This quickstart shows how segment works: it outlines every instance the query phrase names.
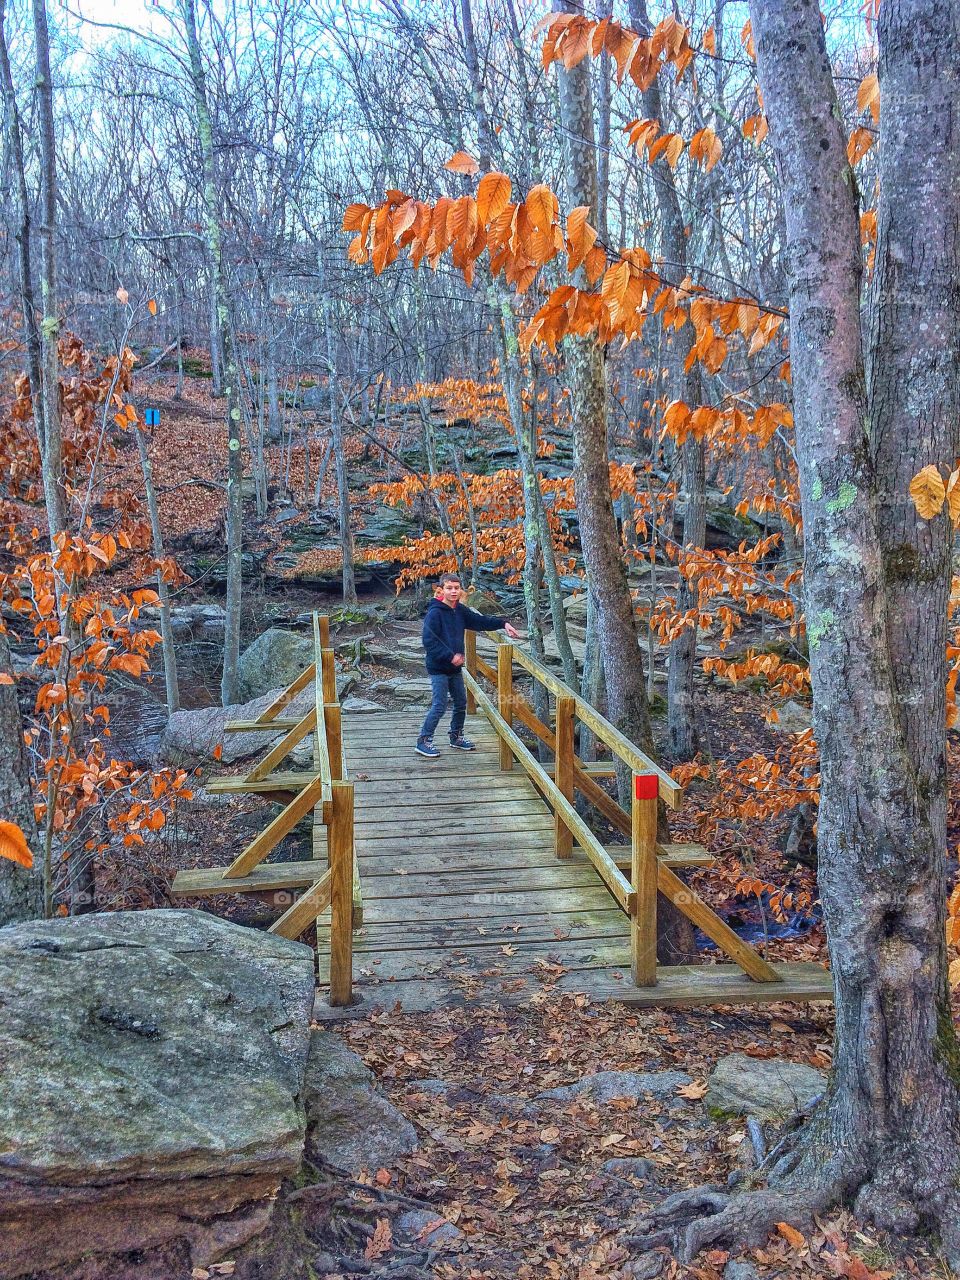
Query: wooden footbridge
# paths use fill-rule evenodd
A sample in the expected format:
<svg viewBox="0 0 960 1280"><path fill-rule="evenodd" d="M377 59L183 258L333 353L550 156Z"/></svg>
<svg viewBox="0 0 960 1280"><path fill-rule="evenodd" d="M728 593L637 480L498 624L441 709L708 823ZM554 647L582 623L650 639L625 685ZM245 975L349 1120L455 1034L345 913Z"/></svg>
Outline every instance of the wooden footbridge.
<svg viewBox="0 0 960 1280"><path fill-rule="evenodd" d="M270 895L290 904L270 929L297 938L316 922L320 981L328 987L330 1017L356 1001L422 1011L444 1003L526 998L545 988L655 1007L831 998L831 975L815 963L771 964L733 932L677 873L713 862L701 846L657 843L658 804L679 809L683 789L542 664L514 644L496 643L494 664L477 655L474 634L467 633L468 732L478 750L469 754L441 747L440 760L423 759L412 752L421 717L417 710L340 716L327 618L314 617L315 662L255 721L228 724L230 731L282 734L247 775L215 778L207 789L218 794L257 794L283 807L226 869L183 871L174 879L173 894L186 899L236 892ZM664 967L656 964L657 895L665 895L732 963ZM312 814L312 858L305 861L266 861L285 836ZM574 805L578 792L630 843L604 845ZM611 757L602 764L585 764L575 754L576 722L589 726ZM622 809L600 783L619 763L631 773L631 810ZM519 682L538 683L549 698L549 721L538 716ZM294 770L281 768L292 750L310 737L313 766ZM543 743L552 759L544 765L529 744Z"/></svg>

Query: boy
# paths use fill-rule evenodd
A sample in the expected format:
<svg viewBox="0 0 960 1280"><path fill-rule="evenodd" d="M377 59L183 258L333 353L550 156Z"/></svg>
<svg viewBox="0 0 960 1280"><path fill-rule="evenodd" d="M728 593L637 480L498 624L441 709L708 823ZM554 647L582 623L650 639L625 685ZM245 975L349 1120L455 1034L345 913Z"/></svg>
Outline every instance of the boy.
<svg viewBox="0 0 960 1280"><path fill-rule="evenodd" d="M519 638L519 633L505 618L482 615L471 610L461 603L462 587L458 574L448 573L441 576L438 593L430 603L424 619L422 637L426 660L426 668L431 680L433 700L419 734L415 752L429 759L438 759L440 754L433 743L433 735L446 708L448 695L452 698L453 706L449 733L451 747L463 751L474 751L476 745L463 736L467 700L463 676L465 630L488 631L502 627L511 639Z"/></svg>

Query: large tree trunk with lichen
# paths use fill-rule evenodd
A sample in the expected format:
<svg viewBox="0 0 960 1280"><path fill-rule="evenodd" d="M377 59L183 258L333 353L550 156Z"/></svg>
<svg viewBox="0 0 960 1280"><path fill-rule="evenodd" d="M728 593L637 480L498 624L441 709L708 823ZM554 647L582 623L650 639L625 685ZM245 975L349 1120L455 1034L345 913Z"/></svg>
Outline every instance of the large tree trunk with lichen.
<svg viewBox="0 0 960 1280"><path fill-rule="evenodd" d="M866 339L860 325L862 273L857 199L817 3L786 0L754 0L751 10L761 88L781 173L786 219L792 377L804 532L804 576L816 737L820 747L819 880L836 989L835 1064L826 1096L770 1179L771 1189L724 1205L720 1197L707 1198L720 1213L687 1226L687 1252L709 1242L756 1234L782 1218L800 1223L836 1199L851 1200L857 1213L895 1232L934 1228L953 1267L960 1266L960 1050L949 1007L944 921L947 890L945 707L947 613L953 536L946 515L920 521L907 495L911 477L925 465L953 465L960 400L960 11L945 0L883 0L879 22L880 132L878 230L875 277L868 287Z"/></svg>
<svg viewBox="0 0 960 1280"><path fill-rule="evenodd" d="M42 917L44 900L40 847L35 820L28 762L24 747L23 728L17 697L16 684L0 680L0 820L11 822L20 827L34 856L33 868L28 869L5 858L0 858L0 927L11 923ZM9 645L6 635L0 633L0 677L13 680Z"/></svg>

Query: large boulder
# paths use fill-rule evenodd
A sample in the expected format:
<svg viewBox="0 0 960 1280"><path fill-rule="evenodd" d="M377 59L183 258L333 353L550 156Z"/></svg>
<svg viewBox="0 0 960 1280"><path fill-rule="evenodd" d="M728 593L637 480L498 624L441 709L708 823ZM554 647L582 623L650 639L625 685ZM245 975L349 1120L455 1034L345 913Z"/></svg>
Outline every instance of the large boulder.
<svg viewBox="0 0 960 1280"><path fill-rule="evenodd" d="M313 636L273 627L261 634L240 656L238 673L239 695L244 700L254 699L275 688L289 686L314 660Z"/></svg>
<svg viewBox="0 0 960 1280"><path fill-rule="evenodd" d="M101 914L0 928L0 1063L0 1276L84 1276L85 1280L140 1274L143 1259L165 1259L171 1277L221 1257L265 1227L276 1188L299 1169L304 1137L302 1090L314 993L313 956L303 945L187 910Z"/></svg>
<svg viewBox="0 0 960 1280"><path fill-rule="evenodd" d="M307 1117L307 1157L323 1162L354 1176L365 1168L369 1171L391 1166L399 1156L412 1153L417 1149L416 1131L410 1123L377 1088L375 1078L359 1057L334 1033L316 1030L313 1034L306 1071L304 1098Z"/></svg>
<svg viewBox="0 0 960 1280"><path fill-rule="evenodd" d="M827 1080L823 1073L808 1065L779 1059L759 1059L735 1052L720 1059L709 1078L704 1103L710 1113L719 1116L753 1116L766 1119L782 1120L807 1109L826 1089Z"/></svg>
<svg viewBox="0 0 960 1280"><path fill-rule="evenodd" d="M408 678L400 677L374 682L371 687L372 692L378 693L389 693L402 700L413 705L420 704L429 704L432 699L432 686L428 676L416 678Z"/></svg>
<svg viewBox="0 0 960 1280"><path fill-rule="evenodd" d="M565 1104L584 1096L601 1105L623 1100L638 1101L646 1096L665 1101L683 1103L683 1098L678 1095L678 1089L691 1083L691 1077L680 1072L670 1071L652 1073L610 1070L583 1077L574 1083L548 1090L536 1096L532 1105L537 1106L549 1102Z"/></svg>
<svg viewBox="0 0 960 1280"><path fill-rule="evenodd" d="M180 710L170 715L157 751L161 760L184 766L212 763L217 746L223 748L219 759L224 763L231 763L263 752L279 739L281 731L271 733L259 730L241 733L225 733L226 722L256 719L282 691L282 686L270 690L248 702L223 708L214 706L192 710ZM284 718L304 715L313 704L315 695L312 684L297 696L282 713Z"/></svg>

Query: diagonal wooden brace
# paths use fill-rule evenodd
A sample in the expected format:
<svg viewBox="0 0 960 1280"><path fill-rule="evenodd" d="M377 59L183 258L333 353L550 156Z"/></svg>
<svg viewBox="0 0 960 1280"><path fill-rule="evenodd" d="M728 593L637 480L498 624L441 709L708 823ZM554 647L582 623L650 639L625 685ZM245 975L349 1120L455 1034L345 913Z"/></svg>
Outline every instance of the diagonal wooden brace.
<svg viewBox="0 0 960 1280"><path fill-rule="evenodd" d="M317 722L317 710L314 706L267 754L246 776L246 781L253 782L261 780L277 766L301 740L315 729Z"/></svg>
<svg viewBox="0 0 960 1280"><path fill-rule="evenodd" d="M320 879L304 892L282 916L269 927L269 932L294 940L304 932L330 904L331 898L332 873L329 869Z"/></svg>
<svg viewBox="0 0 960 1280"><path fill-rule="evenodd" d="M224 880L244 877L265 858L305 815L311 811L322 799L324 780L319 775L286 806L254 840L250 842L223 874Z"/></svg>
<svg viewBox="0 0 960 1280"><path fill-rule="evenodd" d="M657 887L664 895L755 981L776 983L782 981L782 976L748 944L741 939L695 892L658 859L657 866Z"/></svg>

